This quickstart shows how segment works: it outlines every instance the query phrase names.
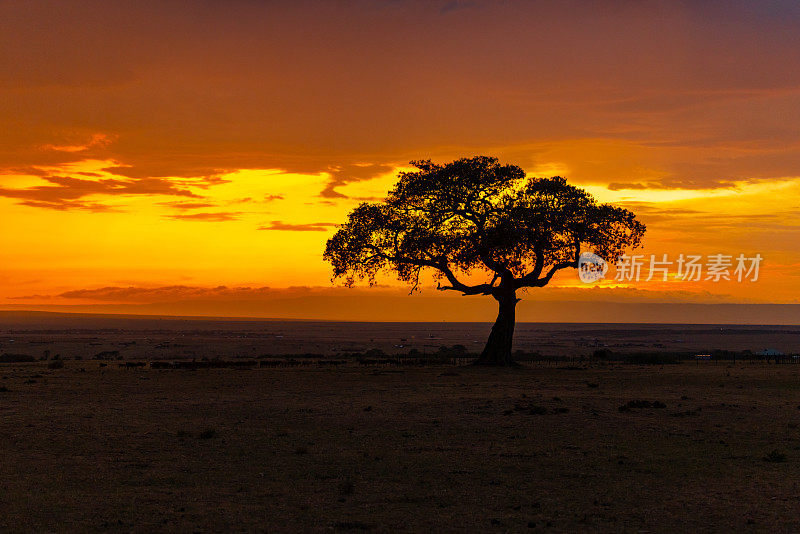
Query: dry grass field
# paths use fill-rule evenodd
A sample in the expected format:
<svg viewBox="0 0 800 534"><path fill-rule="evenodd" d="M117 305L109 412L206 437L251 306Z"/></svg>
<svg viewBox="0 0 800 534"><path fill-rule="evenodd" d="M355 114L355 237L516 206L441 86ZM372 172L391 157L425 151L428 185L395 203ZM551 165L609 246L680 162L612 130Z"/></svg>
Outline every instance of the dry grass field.
<svg viewBox="0 0 800 534"><path fill-rule="evenodd" d="M403 369L352 364L333 369L310 367L239 370L128 370L91 361L68 361L63 369L47 369L47 362L0 365L0 528L4 531L216 532L231 531L522 531L575 532L760 531L795 532L800 530L800 365L696 363L661 366L598 364L584 368L529 365L512 371L445 366ZM619 410L633 400L652 404Z"/></svg>

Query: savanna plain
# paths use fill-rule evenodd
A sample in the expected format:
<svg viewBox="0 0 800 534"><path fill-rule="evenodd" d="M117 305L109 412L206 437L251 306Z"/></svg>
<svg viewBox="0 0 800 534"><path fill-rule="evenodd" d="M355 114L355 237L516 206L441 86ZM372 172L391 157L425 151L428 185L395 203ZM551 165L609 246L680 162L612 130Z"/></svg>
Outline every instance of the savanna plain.
<svg viewBox="0 0 800 534"><path fill-rule="evenodd" d="M747 361L688 361L648 365L597 358L528 361L516 369L486 369L454 364L399 365L345 358L341 364L272 365L237 368L161 369L150 366L156 353L142 345L164 346L156 333L113 329L91 333L62 325L45 330L18 325L1 333L3 353L36 351L37 361L0 363L0 528L4 531L214 532L243 531L475 531L622 532L713 531L794 532L800 529L797 496L800 490L800 365ZM91 351L123 346L112 360L93 360ZM86 357L63 356L53 365L54 350L77 350L79 337ZM610 341L594 331L572 335L604 344ZM122 359L135 336L141 351ZM794 329L776 333L793 343ZM680 342L690 344L695 335L683 331ZM267 353L271 343L249 338ZM182 336L187 346L200 333ZM418 334L427 342L440 334ZM51 350L46 361L38 355Z"/></svg>

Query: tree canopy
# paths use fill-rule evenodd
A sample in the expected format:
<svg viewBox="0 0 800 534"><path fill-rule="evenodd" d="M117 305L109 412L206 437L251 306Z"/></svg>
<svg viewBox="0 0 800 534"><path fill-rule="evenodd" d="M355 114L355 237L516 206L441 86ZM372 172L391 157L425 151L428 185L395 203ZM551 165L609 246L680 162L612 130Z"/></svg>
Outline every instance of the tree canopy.
<svg viewBox="0 0 800 534"><path fill-rule="evenodd" d="M438 281L438 289L457 291L467 295L491 295L501 303L512 300L516 304L516 291L522 288L545 286L559 270L577 266L582 248L589 249L609 262L615 262L626 248L639 246L646 227L628 210L608 204L600 204L587 192L569 184L562 177L529 178L519 166L501 164L494 157L478 156L440 165L427 160L411 162L417 170L400 174L399 180L383 202L364 202L351 212L347 220L327 243L324 258L332 264L334 278L344 278L347 285L366 279L372 284L380 271L392 271L415 290L419 286L421 272L431 271ZM479 283L472 282L478 273L484 273L484 280Z"/></svg>

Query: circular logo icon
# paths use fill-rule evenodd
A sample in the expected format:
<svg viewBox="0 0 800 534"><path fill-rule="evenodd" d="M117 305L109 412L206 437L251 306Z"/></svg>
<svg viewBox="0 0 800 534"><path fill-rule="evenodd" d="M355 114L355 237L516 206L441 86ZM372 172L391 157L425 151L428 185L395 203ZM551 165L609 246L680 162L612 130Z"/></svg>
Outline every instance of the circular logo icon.
<svg viewBox="0 0 800 534"><path fill-rule="evenodd" d="M585 283L591 283L603 279L609 268L609 267L606 261L596 254L588 252L582 252L579 258L578 265L578 274L581 281Z"/></svg>

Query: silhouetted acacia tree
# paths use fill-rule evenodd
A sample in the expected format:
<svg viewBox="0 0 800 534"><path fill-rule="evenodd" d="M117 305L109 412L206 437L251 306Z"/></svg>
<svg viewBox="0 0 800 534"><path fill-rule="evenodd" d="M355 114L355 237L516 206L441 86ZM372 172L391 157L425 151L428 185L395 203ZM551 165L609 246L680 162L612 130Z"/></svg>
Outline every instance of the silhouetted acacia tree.
<svg viewBox="0 0 800 534"><path fill-rule="evenodd" d="M344 276L348 287L357 279L367 279L372 285L379 270L390 270L417 289L422 270L432 270L439 281L437 289L458 291L466 295L490 295L499 302L499 314L477 364L512 365L511 351L518 289L545 286L560 269L577 267L582 245L610 262L615 262L627 247L637 247L646 228L630 211L607 204L599 204L585 191L570 185L562 178L526 178L525 172L517 166L499 164L497 158L478 156L441 165L426 161L411 162L418 171L401 173L398 182L383 202L361 204L350 213L347 221L327 243L324 258L332 263L334 279ZM474 284L479 274L484 282Z"/></svg>

